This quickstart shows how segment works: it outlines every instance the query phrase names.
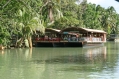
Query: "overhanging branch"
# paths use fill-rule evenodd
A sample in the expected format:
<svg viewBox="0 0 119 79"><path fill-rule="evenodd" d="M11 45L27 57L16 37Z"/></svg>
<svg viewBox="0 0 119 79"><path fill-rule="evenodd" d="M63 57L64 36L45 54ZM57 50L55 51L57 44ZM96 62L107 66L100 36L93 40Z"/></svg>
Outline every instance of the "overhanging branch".
<svg viewBox="0 0 119 79"><path fill-rule="evenodd" d="M4 7L8 5L6 4L9 4L11 0L10 0L1 8L5 8Z"/></svg>

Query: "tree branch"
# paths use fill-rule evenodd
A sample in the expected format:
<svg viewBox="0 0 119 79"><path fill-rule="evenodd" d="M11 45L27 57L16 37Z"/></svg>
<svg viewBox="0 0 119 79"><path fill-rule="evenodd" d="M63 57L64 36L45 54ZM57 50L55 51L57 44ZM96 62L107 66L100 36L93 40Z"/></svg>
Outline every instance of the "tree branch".
<svg viewBox="0 0 119 79"><path fill-rule="evenodd" d="M48 1L41 7L40 12L44 6L45 6L50 2L52 1Z"/></svg>
<svg viewBox="0 0 119 79"><path fill-rule="evenodd" d="M10 0L1 8L5 8L4 7L8 5L6 4L9 4L11 0Z"/></svg>

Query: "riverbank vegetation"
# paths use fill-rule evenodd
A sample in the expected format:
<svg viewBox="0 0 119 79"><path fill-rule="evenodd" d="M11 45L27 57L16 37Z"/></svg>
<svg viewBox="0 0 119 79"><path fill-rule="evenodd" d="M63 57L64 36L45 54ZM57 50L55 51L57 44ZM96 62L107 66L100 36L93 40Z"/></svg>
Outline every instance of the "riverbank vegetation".
<svg viewBox="0 0 119 79"><path fill-rule="evenodd" d="M93 29L98 29L103 30L107 32L107 34L116 33L118 33L119 31L119 27L118 29L119 23L119 14L115 11L114 7L111 6L106 9L102 7L99 5L89 3L88 4L86 0L1 0L0 3L0 46L4 46L7 48L8 48L12 45L13 41L15 43L15 47L22 47L23 44L22 44L24 40L27 40L28 42L28 47L32 47L32 35L36 35L36 30L38 31L42 34L44 34L44 29L47 28L63 29L64 28L73 26L76 27L83 27ZM15 35L15 41L12 40Z"/></svg>

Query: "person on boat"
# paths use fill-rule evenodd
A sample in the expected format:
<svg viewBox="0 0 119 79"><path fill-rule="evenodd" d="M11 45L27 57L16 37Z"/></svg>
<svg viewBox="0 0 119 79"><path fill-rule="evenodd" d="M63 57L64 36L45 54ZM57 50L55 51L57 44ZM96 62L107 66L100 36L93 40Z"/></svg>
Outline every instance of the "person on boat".
<svg viewBox="0 0 119 79"><path fill-rule="evenodd" d="M71 41L71 36L69 34L68 39L68 41Z"/></svg>
<svg viewBox="0 0 119 79"><path fill-rule="evenodd" d="M76 41L79 41L79 34L76 34Z"/></svg>

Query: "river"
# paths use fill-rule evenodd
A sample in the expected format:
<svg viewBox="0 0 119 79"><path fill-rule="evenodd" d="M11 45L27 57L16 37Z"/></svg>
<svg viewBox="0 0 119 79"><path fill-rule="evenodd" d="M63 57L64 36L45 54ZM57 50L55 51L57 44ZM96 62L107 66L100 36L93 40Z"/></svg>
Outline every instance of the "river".
<svg viewBox="0 0 119 79"><path fill-rule="evenodd" d="M119 79L119 75L118 77L119 71L119 43L111 42L106 42L104 46L90 47L80 48L82 47L75 47L71 48L67 47L59 48L46 48L38 47L30 49L28 48L6 49L3 51L0 50L0 79Z"/></svg>

